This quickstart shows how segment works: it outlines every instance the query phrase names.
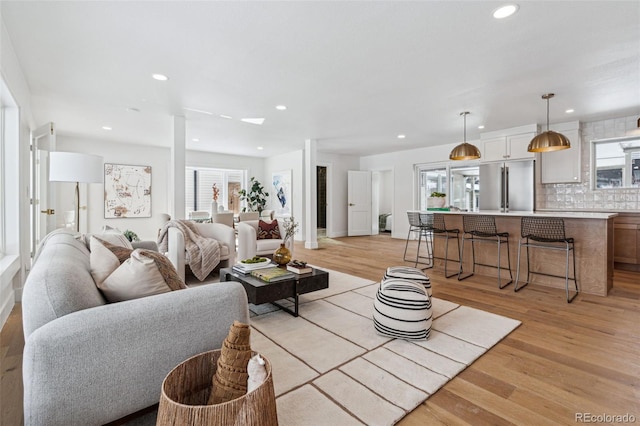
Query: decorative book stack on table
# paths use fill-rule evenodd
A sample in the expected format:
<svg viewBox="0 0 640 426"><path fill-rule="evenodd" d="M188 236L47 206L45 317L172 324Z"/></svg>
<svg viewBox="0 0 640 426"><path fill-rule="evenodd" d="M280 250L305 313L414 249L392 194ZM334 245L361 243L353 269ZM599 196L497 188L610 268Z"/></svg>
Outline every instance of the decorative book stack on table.
<svg viewBox="0 0 640 426"><path fill-rule="evenodd" d="M274 282L292 279L294 278L294 274L291 272L281 268L277 267L271 267L267 268L257 269L251 272L251 275L264 281L269 282Z"/></svg>
<svg viewBox="0 0 640 426"><path fill-rule="evenodd" d="M295 260L294 260L287 264L287 270L297 274L303 274L310 273L314 270L313 269L312 267L308 266L306 262Z"/></svg>

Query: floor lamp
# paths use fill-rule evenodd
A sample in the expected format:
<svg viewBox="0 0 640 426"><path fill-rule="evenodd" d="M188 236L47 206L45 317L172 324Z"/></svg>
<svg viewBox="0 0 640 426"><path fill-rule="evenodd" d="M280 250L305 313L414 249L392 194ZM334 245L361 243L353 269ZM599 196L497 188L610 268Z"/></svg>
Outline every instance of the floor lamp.
<svg viewBox="0 0 640 426"><path fill-rule="evenodd" d="M80 208L79 183L102 183L104 180L104 162L103 157L89 154L69 152L50 152L49 159L49 181L56 182L75 182L75 199L76 229L79 233L79 212Z"/></svg>

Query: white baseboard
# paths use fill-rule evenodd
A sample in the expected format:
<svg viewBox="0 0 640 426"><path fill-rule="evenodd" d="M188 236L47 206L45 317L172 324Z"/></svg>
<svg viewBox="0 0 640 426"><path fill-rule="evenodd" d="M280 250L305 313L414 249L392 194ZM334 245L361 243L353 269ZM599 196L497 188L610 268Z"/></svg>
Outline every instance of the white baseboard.
<svg viewBox="0 0 640 426"><path fill-rule="evenodd" d="M1 301L0 316L0 329L3 327L11 312L15 304L15 300L14 291L12 290L7 293L7 297L5 297L5 300Z"/></svg>
<svg viewBox="0 0 640 426"><path fill-rule="evenodd" d="M340 231L338 232L334 232L330 235L328 235L328 237L333 238L337 238L349 236L347 235L347 231Z"/></svg>
<svg viewBox="0 0 640 426"><path fill-rule="evenodd" d="M13 287L14 283L14 279L18 273L20 268L19 257L15 255L8 255L0 258L0 327L4 325L12 310L15 304L16 299L16 295Z"/></svg>

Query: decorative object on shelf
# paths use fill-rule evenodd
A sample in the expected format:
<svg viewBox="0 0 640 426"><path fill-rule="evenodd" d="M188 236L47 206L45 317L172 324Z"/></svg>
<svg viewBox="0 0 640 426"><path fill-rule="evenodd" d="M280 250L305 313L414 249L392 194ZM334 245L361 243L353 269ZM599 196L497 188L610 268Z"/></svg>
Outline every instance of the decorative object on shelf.
<svg viewBox="0 0 640 426"><path fill-rule="evenodd" d="M529 144L527 148L528 152L547 152L567 149L571 147L569 139L562 134L549 130L549 99L555 96L552 92L541 96L547 101L547 130L544 132L534 137Z"/></svg>
<svg viewBox="0 0 640 426"><path fill-rule="evenodd" d="M451 152L449 158L452 160L468 160L479 159L481 156L479 149L475 146L466 142L466 116L471 113L466 111L459 114L464 117L464 124L463 143L456 146Z"/></svg>
<svg viewBox="0 0 640 426"><path fill-rule="evenodd" d="M255 177L251 177L250 182L250 188L248 192L245 188L237 192L240 196L240 201L246 201L247 206L242 209L243 212L252 211L262 212L266 205L269 194L268 192L264 192L264 187Z"/></svg>
<svg viewBox="0 0 640 426"><path fill-rule="evenodd" d="M210 208L210 212L212 217L218 212L218 207L219 189L216 183L213 183L212 189L213 193L213 198L211 202Z"/></svg>
<svg viewBox="0 0 640 426"><path fill-rule="evenodd" d="M252 354L250 343L250 329L249 325L236 321L230 327L229 332L222 345L220 357L217 362L217 369L212 381L212 388L208 402L208 405L224 403L232 400L246 394L248 377L247 367Z"/></svg>
<svg viewBox="0 0 640 426"><path fill-rule="evenodd" d="M105 218L138 218L151 217L151 166L145 166L125 165L104 163L104 214Z"/></svg>
<svg viewBox="0 0 640 426"><path fill-rule="evenodd" d="M292 256L291 250L285 246L289 239L294 237L296 231L299 225L293 217L283 218L283 227L285 234L283 237L283 241L279 248L275 251L273 256L273 260L280 265L285 265L291 260Z"/></svg>
<svg viewBox="0 0 640 426"><path fill-rule="evenodd" d="M292 192L291 188L292 174L292 170L286 170L284 171L276 172L272 174L272 183L277 199L275 215L279 217L286 217L292 215Z"/></svg>
<svg viewBox="0 0 640 426"><path fill-rule="evenodd" d="M308 266L306 262L297 260L293 260L287 264L287 270L288 270L297 274L302 274L309 273L313 272L313 271L312 267Z"/></svg>
<svg viewBox="0 0 640 426"><path fill-rule="evenodd" d="M103 163L103 157L88 154L69 152L50 152L49 181L56 182L75 182L75 219L76 231L80 231L79 224L80 220L79 215L80 208L79 183L102 183L104 176L102 173ZM54 214L53 210L47 209L42 213ZM107 188L105 184L105 197Z"/></svg>
<svg viewBox="0 0 640 426"><path fill-rule="evenodd" d="M133 231L126 229L123 234L130 242L139 241L140 241L140 239L137 234Z"/></svg>
<svg viewBox="0 0 640 426"><path fill-rule="evenodd" d="M430 208L442 208L445 206L446 202L446 195L445 193L435 192L435 191L431 193L430 197L427 198L427 207Z"/></svg>
<svg viewBox="0 0 640 426"><path fill-rule="evenodd" d="M290 250L286 247L284 243L282 243L278 249L274 252L273 257L274 262L275 262L279 265L286 265L291 259L292 255Z"/></svg>

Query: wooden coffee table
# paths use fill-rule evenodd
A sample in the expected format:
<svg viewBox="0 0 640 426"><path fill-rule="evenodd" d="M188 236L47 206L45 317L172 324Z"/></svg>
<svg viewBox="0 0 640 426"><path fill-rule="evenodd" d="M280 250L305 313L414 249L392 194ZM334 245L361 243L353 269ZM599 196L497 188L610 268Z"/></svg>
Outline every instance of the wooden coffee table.
<svg viewBox="0 0 640 426"><path fill-rule="evenodd" d="M220 271L220 281L235 281L241 283L245 289L249 302L257 305L265 303L272 303L297 318L299 309L299 295L327 288L329 287L329 276L328 272L314 268L312 272L305 274L296 274L290 279L278 281L272 283L264 281L249 274L243 274L235 271L231 268L222 268ZM294 311L280 304L276 301L292 298L294 302Z"/></svg>

